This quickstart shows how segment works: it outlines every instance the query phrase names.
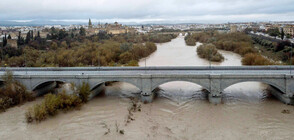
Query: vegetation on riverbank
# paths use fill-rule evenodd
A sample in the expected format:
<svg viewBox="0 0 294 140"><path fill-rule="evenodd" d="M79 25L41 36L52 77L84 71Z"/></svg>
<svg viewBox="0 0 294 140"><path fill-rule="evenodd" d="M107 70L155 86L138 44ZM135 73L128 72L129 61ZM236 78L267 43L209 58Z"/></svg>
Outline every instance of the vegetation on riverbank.
<svg viewBox="0 0 294 140"><path fill-rule="evenodd" d="M217 48L218 49L220 49L228 51L232 51L239 54L243 56L248 53L252 53L256 51L254 50L253 46L252 41L250 37L244 33L227 33L209 32L201 32L203 33L188 34L190 35L186 36L186 44L188 40L194 40L197 42L206 43L210 43L214 44Z"/></svg>
<svg viewBox="0 0 294 140"><path fill-rule="evenodd" d="M273 39L261 36L253 35L252 34L252 39L254 42L254 46L260 50L262 54L276 61L280 61L286 64L289 64L290 62L291 57L293 57L294 52L291 48L291 42L287 40L281 40Z"/></svg>
<svg viewBox="0 0 294 140"><path fill-rule="evenodd" d="M220 62L224 60L224 56L223 58L222 54L219 53L215 46L216 45L210 44L206 44L199 46L197 49L197 53L199 57L212 61L216 62Z"/></svg>
<svg viewBox="0 0 294 140"><path fill-rule="evenodd" d="M247 54L243 57L242 62L243 65L271 65L276 64L272 62L267 59L263 56L259 54L254 53L250 53L248 54Z"/></svg>
<svg viewBox="0 0 294 140"><path fill-rule="evenodd" d="M178 36L178 34L159 34L155 33L155 34L146 35L145 33L144 38L148 38L146 39L144 40L147 41L157 43L163 43L170 42L170 41Z"/></svg>
<svg viewBox="0 0 294 140"><path fill-rule="evenodd" d="M4 83L3 87L0 88L0 112L4 112L6 109L19 105L28 101L31 101L35 99L35 98L32 93L27 91L25 86L18 82L13 79L13 73L8 71L3 77Z"/></svg>
<svg viewBox="0 0 294 140"><path fill-rule="evenodd" d="M186 36L185 39L186 44L189 46L195 46L196 44L196 40L194 38Z"/></svg>
<svg viewBox="0 0 294 140"><path fill-rule="evenodd" d="M82 105L88 101L88 98L90 94L90 89L89 84L83 83L81 87L79 87L78 91L71 95L69 95L63 92L64 93L54 94L49 94L45 95L43 102L39 104L37 104L33 106L28 109L25 115L28 123L36 122L40 122L46 119L50 116L54 116L58 114L59 111L67 111L75 109L79 109Z"/></svg>
<svg viewBox="0 0 294 140"><path fill-rule="evenodd" d="M27 42L21 42L18 48L5 47L0 50L4 57L1 61L1 66L30 67L63 67L86 66L137 66L139 59L146 57L158 49L154 43L161 43L168 42L177 37L175 34L159 34L155 33L145 34L129 34L113 35L103 32L87 37L83 34L78 35L74 35L69 31L60 30L52 28L51 33L45 40L39 37L32 38Z"/></svg>
<svg viewBox="0 0 294 140"><path fill-rule="evenodd" d="M193 44L195 40L195 42L210 43L216 46L217 49L220 49L237 53L244 57L242 59L242 64L245 65L268 65L277 64L272 62L268 59L262 56L254 47L254 42L251 37L244 33L239 32L235 33L228 33L208 32L200 32L202 33L187 34L189 35L185 37L186 44L189 45L195 45Z"/></svg>

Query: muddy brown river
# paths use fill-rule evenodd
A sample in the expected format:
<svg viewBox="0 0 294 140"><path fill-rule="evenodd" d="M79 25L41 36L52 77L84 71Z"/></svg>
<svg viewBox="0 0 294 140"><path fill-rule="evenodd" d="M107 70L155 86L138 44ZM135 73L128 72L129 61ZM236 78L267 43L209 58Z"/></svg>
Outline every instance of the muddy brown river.
<svg viewBox="0 0 294 140"><path fill-rule="evenodd" d="M35 101L16 107L10 109L6 112L0 114L0 139L6 140L11 139L37 140L41 139L56 140L62 139L69 140L78 140L82 139L93 140L188 140L200 139L202 140L209 139L247 139L294 139L294 107L286 105L274 98L267 93L267 86L261 83L251 82L242 83L231 86L226 89L223 94L223 104L217 105L213 105L208 102L205 95L202 91L200 86L192 83L176 81L161 85L158 92L158 96L153 103L147 104L143 104L130 99L129 97L136 97L138 90L136 87L127 83L114 83L106 87L104 95L97 96L86 104L79 110L71 111L66 113L60 112L57 116L37 124L28 124L26 123L24 114L27 108L42 101L41 97ZM168 43L158 44L158 50L147 58L140 61L140 66L183 66L208 66L209 62L197 56L196 49L200 44L199 42L195 47L185 46L184 36L180 36ZM241 65L241 56L232 52L220 51L225 57L224 62L210 64L213 65L232 66L233 65L237 66ZM128 111L132 105L132 101L136 103L139 107L136 111ZM291 114L286 114L280 113L284 110L289 110Z"/></svg>

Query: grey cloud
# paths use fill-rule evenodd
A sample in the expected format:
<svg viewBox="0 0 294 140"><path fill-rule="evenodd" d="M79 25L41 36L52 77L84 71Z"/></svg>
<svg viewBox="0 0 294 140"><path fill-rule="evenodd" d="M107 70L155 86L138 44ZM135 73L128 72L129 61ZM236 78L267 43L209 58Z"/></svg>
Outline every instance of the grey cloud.
<svg viewBox="0 0 294 140"><path fill-rule="evenodd" d="M176 20L182 18L188 20L190 20L186 18L191 17L190 21L195 21L199 20L208 21L218 19L224 19L229 20L228 17L238 20L251 20L257 18L257 20L264 20L267 16L267 20L275 20L279 17L283 17L289 20L294 20L293 14L294 12L294 0L212 0L137 0L6 0L1 2L0 7L1 10L0 15L0 20L34 19L85 19L89 17L102 20L107 19L136 19L140 20L147 19L153 19ZM239 15L241 17L235 17Z"/></svg>

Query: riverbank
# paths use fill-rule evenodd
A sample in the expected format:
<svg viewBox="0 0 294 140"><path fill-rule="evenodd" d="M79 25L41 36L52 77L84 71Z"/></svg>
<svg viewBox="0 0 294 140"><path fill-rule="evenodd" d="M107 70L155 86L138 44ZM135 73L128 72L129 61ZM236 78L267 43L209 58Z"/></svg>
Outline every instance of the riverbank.
<svg viewBox="0 0 294 140"><path fill-rule="evenodd" d="M242 63L244 65L273 65L278 64L263 56L258 49L258 48L254 47L253 41L251 37L248 35L244 33L239 32L233 33L220 33L215 31L212 31L208 32L204 32L192 34L189 33L185 38L185 40L186 44L190 46L194 44L192 43L198 41L207 44L209 43L215 45L217 49L229 51L240 54L243 58ZM203 54L200 55L205 55L202 51Z"/></svg>
<svg viewBox="0 0 294 140"><path fill-rule="evenodd" d="M0 53L4 56L0 63L1 66L19 67L70 67L93 66L137 66L139 59L149 56L152 53L157 49L155 43L166 43L178 36L174 34L158 34L154 33L142 34L127 34L113 35L102 32L91 36L81 36L73 37L67 36L62 39L55 39L49 40L49 38L32 40L23 46L15 48L7 47L0 49Z"/></svg>

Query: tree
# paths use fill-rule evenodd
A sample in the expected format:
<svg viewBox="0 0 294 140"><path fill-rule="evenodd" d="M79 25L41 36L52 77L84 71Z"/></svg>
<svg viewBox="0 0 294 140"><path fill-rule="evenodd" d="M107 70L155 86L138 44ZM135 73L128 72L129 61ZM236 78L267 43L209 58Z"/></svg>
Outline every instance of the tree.
<svg viewBox="0 0 294 140"><path fill-rule="evenodd" d="M88 22L89 28L92 28L92 23L90 18L89 20L89 24Z"/></svg>
<svg viewBox="0 0 294 140"><path fill-rule="evenodd" d="M58 46L56 42L52 42L50 48L54 50L55 50L59 47Z"/></svg>
<svg viewBox="0 0 294 140"><path fill-rule="evenodd" d="M85 36L86 35L86 31L85 28L81 27L79 33L81 36Z"/></svg>
<svg viewBox="0 0 294 140"><path fill-rule="evenodd" d="M12 39L11 35L9 33L8 38L8 39Z"/></svg>
<svg viewBox="0 0 294 140"><path fill-rule="evenodd" d="M7 36L5 32L5 36L3 37L3 46L6 46L7 44L7 39L6 35Z"/></svg>
<svg viewBox="0 0 294 140"><path fill-rule="evenodd" d="M59 29L58 38L60 40L64 39L67 35L68 35L64 29L60 30Z"/></svg>
<svg viewBox="0 0 294 140"><path fill-rule="evenodd" d="M20 41L21 35L21 31L19 31L18 41L19 39Z"/></svg>
<svg viewBox="0 0 294 140"><path fill-rule="evenodd" d="M123 43L120 45L120 49L122 52L126 52L130 50L132 46L132 44L130 43Z"/></svg>
<svg viewBox="0 0 294 140"><path fill-rule="evenodd" d="M30 31L31 33L30 32L31 38L32 41L34 39L33 34L33 30Z"/></svg>
<svg viewBox="0 0 294 140"><path fill-rule="evenodd" d="M122 64L126 64L128 61L132 60L132 54L129 52L126 52L122 53L119 57L120 61Z"/></svg>
<svg viewBox="0 0 294 140"><path fill-rule="evenodd" d="M57 33L58 35L58 32L53 26L50 30L50 36L48 36L50 40L51 39L57 39L58 38Z"/></svg>
<svg viewBox="0 0 294 140"><path fill-rule="evenodd" d="M281 38L283 41L285 34L283 30L283 27L281 30Z"/></svg>
<svg viewBox="0 0 294 140"><path fill-rule="evenodd" d="M276 35L277 37L280 33L278 28L272 28L274 29L269 29L268 31L269 35L275 37L276 39Z"/></svg>
<svg viewBox="0 0 294 140"><path fill-rule="evenodd" d="M21 37L21 32L19 30L19 34L17 42L18 46L24 45L24 39L25 38Z"/></svg>
<svg viewBox="0 0 294 140"><path fill-rule="evenodd" d="M40 36L40 31L38 31L37 36L38 38L42 38Z"/></svg>
<svg viewBox="0 0 294 140"><path fill-rule="evenodd" d="M31 40L31 32L29 31L26 36L25 43L28 44Z"/></svg>
<svg viewBox="0 0 294 140"><path fill-rule="evenodd" d="M68 46L66 42L67 41L62 41L60 45L61 48L67 48Z"/></svg>
<svg viewBox="0 0 294 140"><path fill-rule="evenodd" d="M99 31L98 35L99 39L100 40L109 39L110 38L108 34L106 33L108 32L103 31Z"/></svg>
<svg viewBox="0 0 294 140"><path fill-rule="evenodd" d="M71 34L71 38L74 38L75 36L73 32Z"/></svg>
<svg viewBox="0 0 294 140"><path fill-rule="evenodd" d="M57 30L53 27L51 27L50 32L52 34L57 34Z"/></svg>

